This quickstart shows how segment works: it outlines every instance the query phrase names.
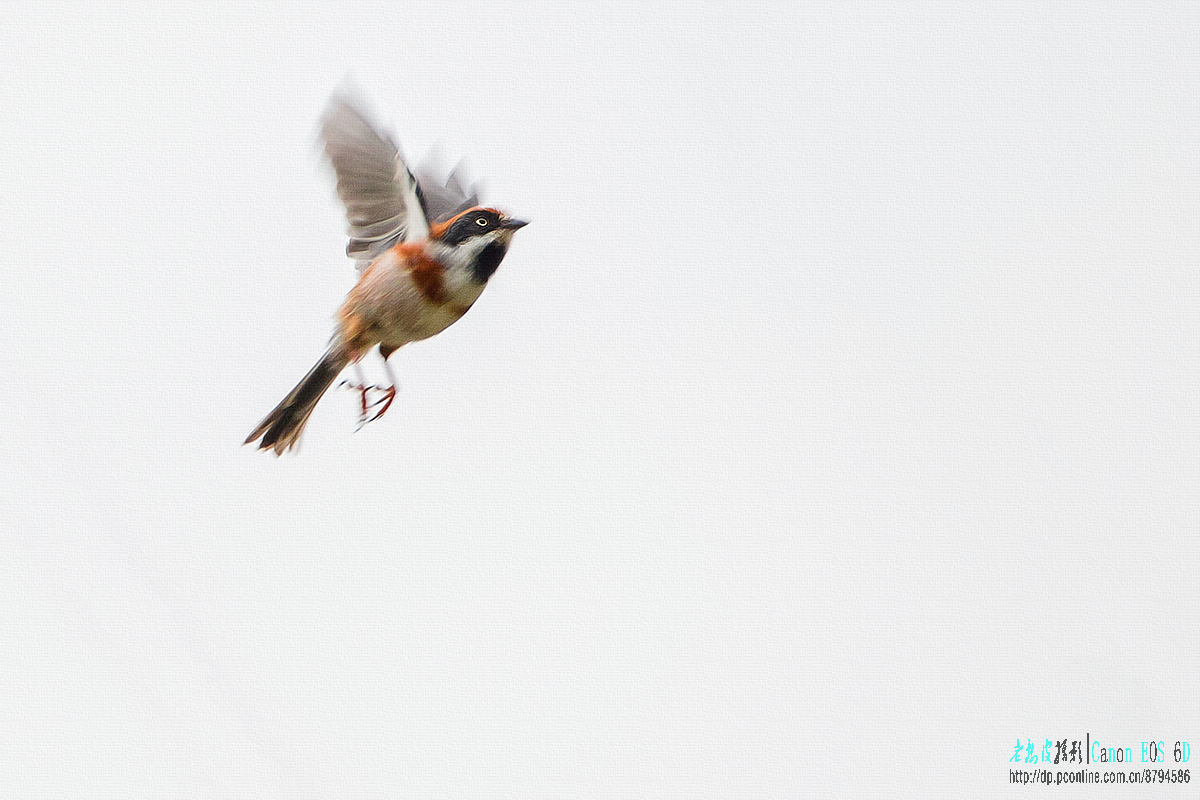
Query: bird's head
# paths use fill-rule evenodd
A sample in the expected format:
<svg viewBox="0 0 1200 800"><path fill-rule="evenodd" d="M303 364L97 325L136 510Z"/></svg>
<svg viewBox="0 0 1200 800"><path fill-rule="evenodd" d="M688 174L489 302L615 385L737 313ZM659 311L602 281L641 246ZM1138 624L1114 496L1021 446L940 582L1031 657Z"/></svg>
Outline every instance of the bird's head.
<svg viewBox="0 0 1200 800"><path fill-rule="evenodd" d="M463 212L444 222L430 227L429 239L443 250L446 258L463 265L469 265L475 280L482 284L489 279L505 256L514 232L528 223L491 208L476 207Z"/></svg>

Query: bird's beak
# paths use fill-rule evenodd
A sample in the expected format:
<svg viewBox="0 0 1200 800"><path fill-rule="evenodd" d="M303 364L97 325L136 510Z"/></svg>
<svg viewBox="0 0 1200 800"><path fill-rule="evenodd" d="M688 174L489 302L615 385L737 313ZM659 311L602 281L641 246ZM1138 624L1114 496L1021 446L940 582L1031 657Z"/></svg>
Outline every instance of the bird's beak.
<svg viewBox="0 0 1200 800"><path fill-rule="evenodd" d="M506 217L502 222L500 226L502 229L509 230L515 230L523 227L529 224L528 221L510 217Z"/></svg>

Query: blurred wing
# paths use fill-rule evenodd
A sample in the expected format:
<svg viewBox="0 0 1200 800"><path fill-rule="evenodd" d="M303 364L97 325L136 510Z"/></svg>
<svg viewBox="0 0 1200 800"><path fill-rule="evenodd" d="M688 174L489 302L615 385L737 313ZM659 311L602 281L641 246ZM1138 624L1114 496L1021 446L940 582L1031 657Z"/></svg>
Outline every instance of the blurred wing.
<svg viewBox="0 0 1200 800"><path fill-rule="evenodd" d="M464 182L461 167L456 167L444 182L434 177L430 165L424 164L417 178L427 220L431 224L445 221L479 204L477 186Z"/></svg>
<svg viewBox="0 0 1200 800"><path fill-rule="evenodd" d="M336 96L324 116L321 133L326 151L337 177L337 190L346 210L349 239L346 254L361 261L370 260L400 242L424 238L428 233L428 224L416 181L405 164L394 141L373 127L359 110L345 96Z"/></svg>

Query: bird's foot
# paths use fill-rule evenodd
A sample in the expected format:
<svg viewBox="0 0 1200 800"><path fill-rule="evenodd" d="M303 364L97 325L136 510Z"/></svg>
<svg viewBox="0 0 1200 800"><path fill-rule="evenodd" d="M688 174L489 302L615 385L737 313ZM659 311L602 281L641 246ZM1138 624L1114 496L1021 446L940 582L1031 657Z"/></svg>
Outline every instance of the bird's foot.
<svg viewBox="0 0 1200 800"><path fill-rule="evenodd" d="M340 386L360 393L360 414L356 432L366 425L379 419L390 407L396 395L396 389L394 385L386 387L343 381ZM373 400L368 396L372 392L377 392L381 395Z"/></svg>

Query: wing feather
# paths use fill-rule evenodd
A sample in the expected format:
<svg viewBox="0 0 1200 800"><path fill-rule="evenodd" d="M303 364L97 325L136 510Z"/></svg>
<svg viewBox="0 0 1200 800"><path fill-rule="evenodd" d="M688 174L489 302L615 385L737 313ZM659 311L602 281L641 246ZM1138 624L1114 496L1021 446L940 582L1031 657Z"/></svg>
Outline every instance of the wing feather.
<svg viewBox="0 0 1200 800"><path fill-rule="evenodd" d="M479 205L478 186L465 182L461 165L453 169L444 181L434 177L432 166L427 163L422 166L417 178L427 218L430 223L444 222L466 210Z"/></svg>
<svg viewBox="0 0 1200 800"><path fill-rule="evenodd" d="M345 94L338 94L332 99L323 119L321 133L327 155L336 173L338 194L346 210L349 240L346 253L361 262L370 260L400 242L424 238L428 234L429 224L421 197L421 188L405 163L395 142L371 123L353 100Z"/></svg>

